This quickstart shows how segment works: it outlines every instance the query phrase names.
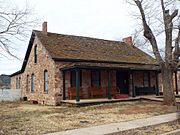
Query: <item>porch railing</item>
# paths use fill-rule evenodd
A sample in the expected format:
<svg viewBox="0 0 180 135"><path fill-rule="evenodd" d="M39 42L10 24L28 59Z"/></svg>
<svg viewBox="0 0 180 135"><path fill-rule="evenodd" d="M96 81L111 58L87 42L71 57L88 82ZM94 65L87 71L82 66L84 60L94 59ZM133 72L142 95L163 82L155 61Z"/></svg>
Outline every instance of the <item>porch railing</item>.
<svg viewBox="0 0 180 135"><path fill-rule="evenodd" d="M144 95L156 94L156 91L155 86L151 87L139 87L135 86L135 93L137 96Z"/></svg>
<svg viewBox="0 0 180 135"><path fill-rule="evenodd" d="M84 90L81 86L79 89L79 94L80 98L84 98L88 96L88 98L94 98L98 97L99 98L107 97L108 95L108 87L89 87L85 89ZM68 90L68 99L75 99L76 95L76 88L74 87L69 87ZM117 92L118 94L118 90L117 87L111 87L110 90L111 96L114 96Z"/></svg>

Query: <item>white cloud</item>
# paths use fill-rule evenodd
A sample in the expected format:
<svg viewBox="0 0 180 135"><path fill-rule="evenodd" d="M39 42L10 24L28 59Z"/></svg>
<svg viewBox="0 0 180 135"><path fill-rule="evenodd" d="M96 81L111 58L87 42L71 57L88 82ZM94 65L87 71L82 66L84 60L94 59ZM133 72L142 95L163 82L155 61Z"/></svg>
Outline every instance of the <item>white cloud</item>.
<svg viewBox="0 0 180 135"><path fill-rule="evenodd" d="M129 15L129 5L122 0L27 0L12 0L12 3L14 3L21 7L22 7L27 3L32 7L33 7L36 14L41 21L48 21L48 31L53 32L65 34L76 35L87 36L106 39L115 40L119 40L123 37L129 36L134 30L132 21ZM22 63L17 60L13 60L4 59L0 58L0 74L4 73L9 74L20 70ZM27 47L29 39L27 41L22 43L15 43L19 44L18 49L18 56L23 60ZM41 23L33 29L41 30Z"/></svg>

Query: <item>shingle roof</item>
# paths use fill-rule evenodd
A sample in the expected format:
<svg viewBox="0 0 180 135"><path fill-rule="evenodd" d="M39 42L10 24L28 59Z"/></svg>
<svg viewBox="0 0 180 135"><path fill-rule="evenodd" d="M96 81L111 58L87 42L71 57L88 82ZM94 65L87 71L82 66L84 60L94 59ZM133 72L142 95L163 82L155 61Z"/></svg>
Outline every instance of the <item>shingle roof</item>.
<svg viewBox="0 0 180 135"><path fill-rule="evenodd" d="M128 45L123 42L117 41L112 41L100 39L85 37L70 35L65 35L53 33L49 33L46 35L39 31L34 31L40 41L45 47L46 48L53 59L63 59L84 60L98 61L113 62L120 62L129 63L150 64L157 64L156 60L144 52L137 48L138 47Z"/></svg>

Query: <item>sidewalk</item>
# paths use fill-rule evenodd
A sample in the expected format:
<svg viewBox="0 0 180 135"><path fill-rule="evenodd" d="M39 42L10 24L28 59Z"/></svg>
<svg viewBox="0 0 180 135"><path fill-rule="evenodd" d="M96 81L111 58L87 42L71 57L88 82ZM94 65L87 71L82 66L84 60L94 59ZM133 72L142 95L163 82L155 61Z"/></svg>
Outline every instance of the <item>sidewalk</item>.
<svg viewBox="0 0 180 135"><path fill-rule="evenodd" d="M45 135L102 135L107 134L118 133L118 132L132 129L155 125L172 121L177 120L177 113L170 113L172 114L168 114L156 116L144 119L139 119L131 121L125 122L115 123L103 125L96 126L92 127L77 129L65 131L53 133L47 134Z"/></svg>

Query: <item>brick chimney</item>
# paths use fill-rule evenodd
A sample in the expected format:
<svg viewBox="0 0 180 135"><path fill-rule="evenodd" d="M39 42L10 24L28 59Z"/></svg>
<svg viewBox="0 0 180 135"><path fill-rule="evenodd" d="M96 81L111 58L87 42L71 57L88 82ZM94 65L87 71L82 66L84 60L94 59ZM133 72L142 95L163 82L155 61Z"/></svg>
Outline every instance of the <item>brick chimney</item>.
<svg viewBox="0 0 180 135"><path fill-rule="evenodd" d="M123 38L122 41L129 45L133 45L132 36L128 36L130 37Z"/></svg>
<svg viewBox="0 0 180 135"><path fill-rule="evenodd" d="M45 35L47 35L47 22L43 22L42 27L42 33Z"/></svg>

